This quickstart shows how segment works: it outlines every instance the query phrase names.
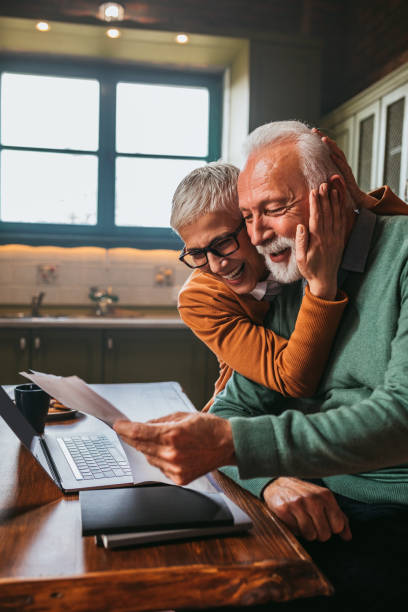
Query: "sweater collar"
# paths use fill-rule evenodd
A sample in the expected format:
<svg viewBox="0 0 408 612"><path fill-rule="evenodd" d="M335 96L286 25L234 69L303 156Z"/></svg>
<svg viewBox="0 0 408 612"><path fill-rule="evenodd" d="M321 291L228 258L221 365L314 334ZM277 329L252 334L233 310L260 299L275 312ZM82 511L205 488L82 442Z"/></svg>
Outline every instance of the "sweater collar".
<svg viewBox="0 0 408 612"><path fill-rule="evenodd" d="M342 287L350 271L351 272L364 273L376 222L376 215L367 209L361 209L360 211L356 211L358 214L344 251L341 265L338 274L338 281L339 287Z"/></svg>
<svg viewBox="0 0 408 612"><path fill-rule="evenodd" d="M369 252L376 221L376 215L368 209L364 208L360 210L351 232L343 254L341 269L347 271L360 273L364 272L367 259Z"/></svg>

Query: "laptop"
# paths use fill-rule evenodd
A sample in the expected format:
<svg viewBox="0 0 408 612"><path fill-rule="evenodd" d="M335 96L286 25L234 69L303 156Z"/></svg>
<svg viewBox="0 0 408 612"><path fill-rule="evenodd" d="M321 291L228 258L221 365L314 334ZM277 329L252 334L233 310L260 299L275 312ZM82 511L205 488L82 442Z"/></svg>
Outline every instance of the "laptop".
<svg viewBox="0 0 408 612"><path fill-rule="evenodd" d="M122 447L114 431L107 427L101 434L101 429L73 435L54 434L49 432L39 435L16 407L4 388L0 386L0 415L17 437L33 456L58 487L65 493L69 493L85 490L130 486L134 484L133 477L126 457Z"/></svg>

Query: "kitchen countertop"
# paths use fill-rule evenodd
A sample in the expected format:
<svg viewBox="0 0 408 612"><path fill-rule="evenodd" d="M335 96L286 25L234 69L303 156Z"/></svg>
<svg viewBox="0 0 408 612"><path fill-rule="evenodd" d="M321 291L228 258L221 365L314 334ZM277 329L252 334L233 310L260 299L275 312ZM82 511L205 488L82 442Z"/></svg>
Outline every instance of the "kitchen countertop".
<svg viewBox="0 0 408 612"><path fill-rule="evenodd" d="M0 312L0 328L39 328L54 327L116 329L125 328L185 328L186 326L179 316L176 308L160 308L116 309L112 315L98 316L91 313L84 308L72 309L67 308L53 309L53 312L47 312L44 308L44 315L39 317L26 316L21 309L1 307Z"/></svg>

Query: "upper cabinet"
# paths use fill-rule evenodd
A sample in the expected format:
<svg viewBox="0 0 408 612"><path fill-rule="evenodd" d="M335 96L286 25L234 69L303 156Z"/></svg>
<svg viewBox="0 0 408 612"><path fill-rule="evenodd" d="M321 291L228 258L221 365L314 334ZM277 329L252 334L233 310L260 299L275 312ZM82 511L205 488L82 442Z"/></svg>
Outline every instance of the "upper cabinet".
<svg viewBox="0 0 408 612"><path fill-rule="evenodd" d="M336 140L345 153L361 188L367 191L386 184L397 194L408 203L408 66L407 64L363 92L359 94L325 117L321 121L322 128Z"/></svg>
<svg viewBox="0 0 408 612"><path fill-rule="evenodd" d="M356 127L354 131L352 144L355 155L354 165L356 178L358 183L363 190L368 191L377 186L376 165L376 157L373 151L378 148L378 143L379 111L380 105L378 101L363 109L356 114L355 121Z"/></svg>
<svg viewBox="0 0 408 612"><path fill-rule="evenodd" d="M378 177L381 182L388 185L406 201L408 201L407 178L408 122L408 82L391 92L381 99L379 148L378 155L379 159L378 164Z"/></svg>

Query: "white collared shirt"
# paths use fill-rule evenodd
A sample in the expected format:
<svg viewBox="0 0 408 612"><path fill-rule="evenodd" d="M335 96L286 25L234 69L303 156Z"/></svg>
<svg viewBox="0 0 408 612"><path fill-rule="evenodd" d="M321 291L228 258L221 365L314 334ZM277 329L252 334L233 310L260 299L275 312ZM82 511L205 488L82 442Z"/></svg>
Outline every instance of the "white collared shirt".
<svg viewBox="0 0 408 612"><path fill-rule="evenodd" d="M258 282L255 287L250 293L256 300L260 301L263 299L267 299L270 301L273 297L281 292L281 284L274 280L272 273L270 273L267 279L263 281Z"/></svg>

